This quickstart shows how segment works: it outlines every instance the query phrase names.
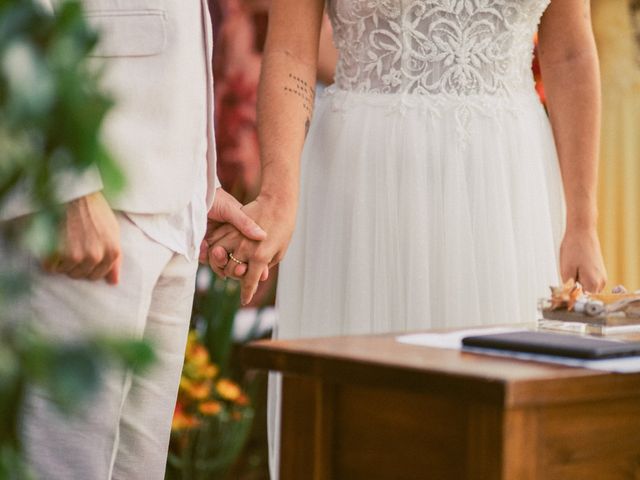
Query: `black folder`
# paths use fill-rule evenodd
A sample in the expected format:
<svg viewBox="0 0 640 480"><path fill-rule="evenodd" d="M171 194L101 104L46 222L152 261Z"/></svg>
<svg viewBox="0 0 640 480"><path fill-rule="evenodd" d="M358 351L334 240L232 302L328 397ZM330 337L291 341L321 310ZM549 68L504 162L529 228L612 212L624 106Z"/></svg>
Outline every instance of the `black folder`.
<svg viewBox="0 0 640 480"><path fill-rule="evenodd" d="M531 331L520 331L507 333L472 336L463 338L462 343L464 347L478 347L488 349L541 354L584 359L600 359L640 355L640 342L626 342L589 337L572 334L565 334Z"/></svg>

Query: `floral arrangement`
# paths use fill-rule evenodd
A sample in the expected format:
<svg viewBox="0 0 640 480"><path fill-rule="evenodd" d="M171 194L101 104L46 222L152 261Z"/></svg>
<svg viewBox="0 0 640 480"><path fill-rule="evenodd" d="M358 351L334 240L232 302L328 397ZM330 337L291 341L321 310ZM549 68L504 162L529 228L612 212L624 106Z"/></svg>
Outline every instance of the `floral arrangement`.
<svg viewBox="0 0 640 480"><path fill-rule="evenodd" d="M227 478L244 450L252 430L255 410L253 398L234 378L242 379L249 389L254 387L252 381L236 368L233 357L233 325L239 306L239 288L235 281L218 279L204 266L199 273L192 317L192 329L188 336L184 363L172 425L172 430L167 469L167 478L174 480L193 480L217 478Z"/></svg>
<svg viewBox="0 0 640 480"><path fill-rule="evenodd" d="M210 417L225 416L235 420L241 420L251 409L249 398L237 383L229 379L219 377L220 369L211 362L208 351L198 338L198 333L193 329L189 335L185 355L185 361L179 388L178 398L172 425L172 431L176 434L197 428Z"/></svg>
<svg viewBox="0 0 640 480"><path fill-rule="evenodd" d="M153 349L144 342L96 336L77 342L55 341L38 329L39 321L19 306L28 295L32 281L30 257L44 255L56 247L59 237L59 223L63 213L53 194L53 173L81 171L95 161L100 166L105 187L110 193L117 193L125 181L101 139L102 122L112 105L112 99L100 88L101 74L90 55L100 37L85 20L81 2L74 0L60 1L53 16L36 0L1 0L0 8L0 207L4 207L16 192L29 192L31 201L38 214L23 217L12 222L0 222L0 244L4 250L0 278L0 479L35 479L25 459L20 429L25 395L29 389L36 387L42 390L62 413L73 416L92 400L91 395L101 388L105 368L114 364L139 372L153 361Z"/></svg>

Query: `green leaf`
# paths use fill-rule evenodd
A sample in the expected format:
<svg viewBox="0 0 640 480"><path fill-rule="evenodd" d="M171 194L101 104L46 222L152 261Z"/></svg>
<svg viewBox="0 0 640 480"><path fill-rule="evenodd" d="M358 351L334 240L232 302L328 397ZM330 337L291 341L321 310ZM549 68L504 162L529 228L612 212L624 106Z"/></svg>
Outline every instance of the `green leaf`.
<svg viewBox="0 0 640 480"><path fill-rule="evenodd" d="M64 413L72 413L77 406L85 404L90 397L95 393L100 385L102 358L95 354L95 350L90 344L66 345L52 352L50 363L42 370L47 373L41 378L41 386L45 388L51 399Z"/></svg>
<svg viewBox="0 0 640 480"><path fill-rule="evenodd" d="M152 347L148 342L132 340L104 339L99 341L107 354L111 357L119 361L124 367L129 368L136 372L142 371L150 366L156 359L154 351Z"/></svg>
<svg viewBox="0 0 640 480"><path fill-rule="evenodd" d="M37 258L45 258L55 250L58 244L58 236L59 228L58 228L60 213L52 210L47 212L39 212L31 216L30 221L24 233L22 244L26 250L32 254Z"/></svg>

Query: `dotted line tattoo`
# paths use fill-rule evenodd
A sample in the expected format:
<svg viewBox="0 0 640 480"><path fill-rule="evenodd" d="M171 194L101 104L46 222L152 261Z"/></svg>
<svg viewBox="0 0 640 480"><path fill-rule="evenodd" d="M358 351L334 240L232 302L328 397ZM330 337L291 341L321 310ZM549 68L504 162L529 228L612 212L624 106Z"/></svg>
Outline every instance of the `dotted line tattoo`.
<svg viewBox="0 0 640 480"><path fill-rule="evenodd" d="M299 77L290 73L288 76L289 81L284 87L285 92L289 94L296 95L301 101L303 107L307 114L307 118L305 124L305 139L307 135L310 127L310 122L314 103L315 91L306 81Z"/></svg>

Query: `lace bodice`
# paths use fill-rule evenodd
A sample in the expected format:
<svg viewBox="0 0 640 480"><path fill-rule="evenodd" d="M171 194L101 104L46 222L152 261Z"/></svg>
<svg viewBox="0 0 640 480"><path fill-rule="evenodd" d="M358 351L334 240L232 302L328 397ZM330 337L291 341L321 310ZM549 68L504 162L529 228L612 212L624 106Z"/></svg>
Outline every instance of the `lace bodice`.
<svg viewBox="0 0 640 480"><path fill-rule="evenodd" d="M345 90L374 93L389 93L444 94L448 96L504 96L519 91L532 89L533 83L531 68L533 37L540 19L550 0L328 0L329 10L334 30L334 40L340 54L336 72L336 87Z"/></svg>

